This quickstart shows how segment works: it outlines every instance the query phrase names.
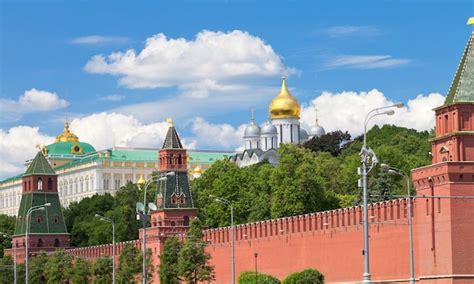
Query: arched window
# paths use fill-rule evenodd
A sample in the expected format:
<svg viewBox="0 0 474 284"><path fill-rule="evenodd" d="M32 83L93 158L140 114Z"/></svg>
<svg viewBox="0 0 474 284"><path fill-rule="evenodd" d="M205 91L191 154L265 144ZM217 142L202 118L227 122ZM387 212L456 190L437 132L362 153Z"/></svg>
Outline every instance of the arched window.
<svg viewBox="0 0 474 284"><path fill-rule="evenodd" d="M60 246L60 242L59 239L56 238L54 241L54 247L59 247Z"/></svg>
<svg viewBox="0 0 474 284"><path fill-rule="evenodd" d="M38 224L41 223L41 216L37 215L39 216L36 216L36 221Z"/></svg>
<svg viewBox="0 0 474 284"><path fill-rule="evenodd" d="M48 178L48 190L52 190L53 188L53 183L52 178Z"/></svg>
<svg viewBox="0 0 474 284"><path fill-rule="evenodd" d="M43 190L43 184L41 176L39 179L38 177L37 184L37 189L39 190Z"/></svg>
<svg viewBox="0 0 474 284"><path fill-rule="evenodd" d="M189 216L184 216L183 219L183 226L189 226Z"/></svg>
<svg viewBox="0 0 474 284"><path fill-rule="evenodd" d="M44 244L42 239L40 239L42 238L38 239L37 246L38 247L43 247Z"/></svg>

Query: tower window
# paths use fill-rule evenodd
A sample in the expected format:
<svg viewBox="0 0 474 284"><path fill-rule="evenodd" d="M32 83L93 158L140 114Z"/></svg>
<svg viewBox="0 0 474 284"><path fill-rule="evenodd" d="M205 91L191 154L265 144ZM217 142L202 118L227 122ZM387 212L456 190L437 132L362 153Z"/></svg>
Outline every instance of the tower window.
<svg viewBox="0 0 474 284"><path fill-rule="evenodd" d="M36 221L39 225L41 222L41 216L37 216L36 219Z"/></svg>
<svg viewBox="0 0 474 284"><path fill-rule="evenodd" d="M37 247L43 247L44 244L42 239L40 239L42 238L38 239L37 243Z"/></svg>
<svg viewBox="0 0 474 284"><path fill-rule="evenodd" d="M53 185L52 178L48 178L48 190L52 190L53 186L51 185Z"/></svg>
<svg viewBox="0 0 474 284"><path fill-rule="evenodd" d="M38 178L37 183L37 189L39 190L43 190L43 185L42 178Z"/></svg>
<svg viewBox="0 0 474 284"><path fill-rule="evenodd" d="M59 239L56 238L54 242L54 247L59 247L60 246L60 242Z"/></svg>
<svg viewBox="0 0 474 284"><path fill-rule="evenodd" d="M53 223L57 224L58 222L59 224L59 216L57 215L56 214L53 218Z"/></svg>

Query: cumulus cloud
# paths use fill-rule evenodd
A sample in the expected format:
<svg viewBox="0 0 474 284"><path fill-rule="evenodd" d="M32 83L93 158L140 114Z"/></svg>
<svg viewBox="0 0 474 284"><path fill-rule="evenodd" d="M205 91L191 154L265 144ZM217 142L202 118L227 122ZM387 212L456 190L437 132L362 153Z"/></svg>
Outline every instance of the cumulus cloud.
<svg viewBox="0 0 474 284"><path fill-rule="evenodd" d="M378 107L391 105L396 103L388 98L381 92L376 89L365 92L356 92L346 91L339 93L323 92L321 95L310 101L308 105L302 109L301 121L307 130L314 124L315 118L315 113L314 108L318 109L319 122L327 131L332 131L339 130L348 131L354 136L362 134L363 130L363 122L367 113L371 110ZM370 123L369 128L373 125L391 124L419 130L428 130L434 127L434 113L432 109L443 104L445 97L438 93L432 93L427 95L420 94L415 98L408 101L405 107L395 110L395 115L391 116L384 115L374 118Z"/></svg>
<svg viewBox="0 0 474 284"><path fill-rule="evenodd" d="M33 88L32 89L25 91L23 95L17 100L5 99L0 99L0 109L7 119L10 118L19 118L23 113L34 112L50 111L68 107L70 102L60 98L56 93L40 90Z"/></svg>
<svg viewBox="0 0 474 284"><path fill-rule="evenodd" d="M195 97L205 97L208 91L219 91L238 88L241 83L246 79L272 76L280 74L283 67L280 57L276 54L270 45L266 44L263 40L244 31L218 32L203 30L197 34L195 39L189 40L182 38L167 38L162 32L147 39L145 46L140 52L130 49L123 52L114 52L107 56L97 55L91 58L85 66L85 70L91 73L102 74L110 74L120 77L120 84L132 88L145 88L176 87ZM290 73L295 70L289 68Z"/></svg>
<svg viewBox="0 0 474 284"><path fill-rule="evenodd" d="M407 64L412 61L408 59L399 58L395 58L390 55L344 55L342 56L335 56L330 58L324 65L325 68L330 69L342 68L363 69L372 69L391 68L396 67Z"/></svg>
<svg viewBox="0 0 474 284"><path fill-rule="evenodd" d="M130 40L126 37L109 36L95 35L91 35L89 36L85 36L74 38L69 41L70 44L81 45L97 45L116 44L123 44L128 42Z"/></svg>
<svg viewBox="0 0 474 284"><path fill-rule="evenodd" d="M28 159L34 158L35 153L40 150L35 145L43 145L52 143L55 138L42 133L41 133L37 127L23 126L18 126L5 130L0 128L0 179L3 179L13 175L21 173L25 171L24 162Z"/></svg>
<svg viewBox="0 0 474 284"><path fill-rule="evenodd" d="M211 123L200 117L197 117L192 124L192 132L195 136L194 139L198 144L199 146L208 147L213 147L229 149L234 149L242 145L242 139L246 125L246 124L241 125L237 127L225 123L221 124L217 124Z"/></svg>
<svg viewBox="0 0 474 284"><path fill-rule="evenodd" d="M324 29L324 32L328 34L331 37L338 37L359 36L372 36L380 34L380 30L378 28L371 26L358 26L348 25L344 25L342 26L334 26Z"/></svg>

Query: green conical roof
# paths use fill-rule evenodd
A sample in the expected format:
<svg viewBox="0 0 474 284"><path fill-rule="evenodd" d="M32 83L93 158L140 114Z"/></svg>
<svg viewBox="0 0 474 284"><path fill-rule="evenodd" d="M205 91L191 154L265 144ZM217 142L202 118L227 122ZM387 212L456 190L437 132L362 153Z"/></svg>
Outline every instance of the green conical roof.
<svg viewBox="0 0 474 284"><path fill-rule="evenodd" d="M23 176L36 175L53 175L57 174L55 172L50 165L41 152L38 152L34 159L29 166L27 170L24 174Z"/></svg>
<svg viewBox="0 0 474 284"><path fill-rule="evenodd" d="M456 72L452 83L449 90L446 98L445 105L449 105L457 103L474 103L474 52L473 48L474 40L474 30L470 36L465 49L459 65Z"/></svg>

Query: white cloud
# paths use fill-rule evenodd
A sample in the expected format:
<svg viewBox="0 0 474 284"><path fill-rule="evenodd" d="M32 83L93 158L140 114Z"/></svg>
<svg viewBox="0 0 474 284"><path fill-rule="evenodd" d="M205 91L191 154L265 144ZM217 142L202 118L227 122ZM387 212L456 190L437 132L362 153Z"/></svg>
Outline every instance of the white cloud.
<svg viewBox="0 0 474 284"><path fill-rule="evenodd" d="M195 136L194 139L200 147L212 147L230 149L234 149L242 145L242 139L246 125L247 124L240 125L239 127L235 127L229 124L216 124L210 123L200 117L197 117L192 124L192 131Z"/></svg>
<svg viewBox="0 0 474 284"><path fill-rule="evenodd" d="M70 40L69 43L79 45L97 45L116 44L123 44L128 42L130 40L126 37L107 36L95 35L92 35L88 36L78 37Z"/></svg>
<svg viewBox="0 0 474 284"><path fill-rule="evenodd" d="M412 61L408 59L399 58L395 58L390 55L346 55L342 56L336 56L332 57L325 63L324 67L328 69L342 68L365 69L371 69L390 68L408 64Z"/></svg>
<svg viewBox="0 0 474 284"><path fill-rule="evenodd" d="M103 112L90 115L80 118L73 119L71 123L71 130L79 137L81 141L87 142L94 146L97 150L108 148L113 146L148 147L152 147L156 148L161 147L169 125L165 122L145 124L142 123L131 115L125 115L117 113L109 113Z"/></svg>
<svg viewBox="0 0 474 284"><path fill-rule="evenodd" d="M378 90L374 89L368 92L354 92L346 91L339 93L324 92L309 103L309 105L303 108L301 118L304 127L307 129L314 125L315 117L314 105L318 110L319 123L325 128L326 132L338 130L347 131L354 136L360 135L363 131L363 122L367 113L371 110L378 107L391 105L395 103ZM395 109L395 115L391 116L384 115L374 118L369 124L369 128L375 124L381 125L386 124L392 124L418 130L428 130L434 127L434 113L432 109L443 104L444 96L435 92L428 95L418 95L416 98L409 100L405 107L399 109Z"/></svg>
<svg viewBox="0 0 474 284"><path fill-rule="evenodd" d="M195 39L189 40L182 38L167 38L164 34L160 33L147 39L144 48L138 52L132 49L122 52L114 52L107 56L99 55L92 57L86 65L85 70L91 73L116 75L120 77L120 84L132 88L144 88L177 87L185 93L190 93L192 97L206 97L208 91L220 91L238 88L242 84L250 78L254 80L264 77L274 76L280 74L283 67L280 57L273 50L271 46L267 44L261 39L246 32L237 30L230 32L216 32L204 30L197 34ZM290 67L289 72L295 72Z"/></svg>
<svg viewBox="0 0 474 284"><path fill-rule="evenodd" d="M13 175L21 173L25 171L24 162L28 159L33 158L38 149L34 146L49 144L54 141L54 137L51 137L40 132L37 127L23 126L17 126L6 130L0 128L0 179L3 179Z"/></svg>
<svg viewBox="0 0 474 284"><path fill-rule="evenodd" d="M370 26L360 26L345 25L341 26L335 26L329 27L323 30L331 37L338 37L359 36L372 36L380 34L380 30L378 28Z"/></svg>
<svg viewBox="0 0 474 284"><path fill-rule="evenodd" d="M25 91L23 95L17 100L5 99L0 99L0 109L6 119L15 119L21 117L21 114L31 112L35 112L50 111L58 109L65 108L69 106L69 102L65 100L60 98L56 93L47 91L39 90L32 88L32 89Z"/></svg>
<svg viewBox="0 0 474 284"><path fill-rule="evenodd" d="M112 94L114 95L111 95L100 97L100 100L109 101L120 101L124 99L125 97L126 96L116 94Z"/></svg>

